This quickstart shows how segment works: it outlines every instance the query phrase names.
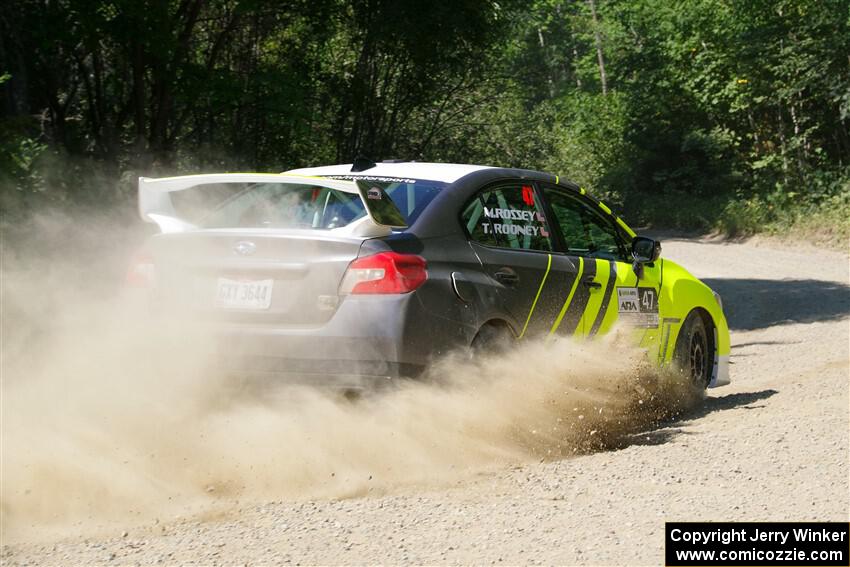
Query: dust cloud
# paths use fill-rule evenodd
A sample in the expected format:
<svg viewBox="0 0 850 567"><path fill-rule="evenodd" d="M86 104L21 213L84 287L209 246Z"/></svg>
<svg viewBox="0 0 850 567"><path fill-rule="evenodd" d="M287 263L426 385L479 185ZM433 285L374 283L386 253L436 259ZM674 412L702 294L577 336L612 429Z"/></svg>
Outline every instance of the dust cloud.
<svg viewBox="0 0 850 567"><path fill-rule="evenodd" d="M456 481L475 473L522 463L614 448L628 443L628 437L678 413L700 397L672 374L659 373L618 334L593 342L529 342L507 352L472 361L462 352L431 367L426 381L405 382L353 402L331 392L245 381L218 371L214 334L198 322L151 317L138 290L123 289L120 277L136 241L124 227L103 218L82 230L80 223L55 215L37 219L28 239L15 234L3 240L2 293L2 429L0 511L4 541L34 539L42 530L105 526L120 520L122 524L191 516L245 502L290 499L359 497L405 486Z"/></svg>

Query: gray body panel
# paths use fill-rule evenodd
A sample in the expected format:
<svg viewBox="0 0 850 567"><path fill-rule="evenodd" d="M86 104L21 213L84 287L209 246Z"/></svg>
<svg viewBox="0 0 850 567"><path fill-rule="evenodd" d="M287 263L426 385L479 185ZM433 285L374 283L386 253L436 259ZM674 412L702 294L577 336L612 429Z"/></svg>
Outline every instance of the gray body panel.
<svg viewBox="0 0 850 567"><path fill-rule="evenodd" d="M160 287L183 291L160 294L159 304L196 309L199 314L216 319L216 331L222 342L218 352L234 372L250 375L279 376L320 384L360 387L398 376L417 376L432 362L451 351L468 348L482 326L495 320L519 335L546 269L547 254L490 248L471 243L458 217L462 208L475 193L486 185L506 180L523 180L556 183L556 178L550 174L516 169L487 168L474 171L447 185L416 220L412 226L384 237L362 239L312 234L295 235L258 230L195 231L187 233L158 235L151 240ZM428 280L412 293L392 295L336 295L340 281L351 260L383 251L420 255L427 260ZM200 289L211 289L213 279L223 274L247 274L274 278L276 289L288 290L274 300L268 312L224 313L211 308ZM546 332L575 276L575 265L566 255L553 253L555 268L537 312L542 313L529 330L531 335ZM246 238L257 244L257 253L249 258L235 257L229 250ZM519 269L519 281L506 286L492 275L503 265ZM331 296L338 297L331 309L322 301Z"/></svg>

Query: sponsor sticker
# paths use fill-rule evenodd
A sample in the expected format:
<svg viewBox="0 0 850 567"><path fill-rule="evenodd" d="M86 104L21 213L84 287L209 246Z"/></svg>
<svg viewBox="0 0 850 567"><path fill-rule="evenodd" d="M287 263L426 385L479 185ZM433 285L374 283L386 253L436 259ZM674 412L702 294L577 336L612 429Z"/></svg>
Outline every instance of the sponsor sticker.
<svg viewBox="0 0 850 567"><path fill-rule="evenodd" d="M640 311L638 293L637 288L618 288L618 309L619 313L636 313Z"/></svg>
<svg viewBox="0 0 850 567"><path fill-rule="evenodd" d="M522 186L522 198L524 203L528 206L534 206L534 194L532 186Z"/></svg>
<svg viewBox="0 0 850 567"><path fill-rule="evenodd" d="M651 328L658 326L658 308L657 293L654 288L646 287L626 287L617 289L618 311L621 321L633 326Z"/></svg>
<svg viewBox="0 0 850 567"><path fill-rule="evenodd" d="M376 176L358 175L352 175L325 175L324 178L349 181L369 181L391 183L414 184L418 181L416 179L389 177Z"/></svg>

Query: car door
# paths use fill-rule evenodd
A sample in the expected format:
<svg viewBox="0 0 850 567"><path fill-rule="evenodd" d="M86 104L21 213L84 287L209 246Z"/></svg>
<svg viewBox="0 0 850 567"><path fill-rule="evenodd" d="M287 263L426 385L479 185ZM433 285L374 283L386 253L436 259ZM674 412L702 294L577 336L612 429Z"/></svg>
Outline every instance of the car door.
<svg viewBox="0 0 850 567"><path fill-rule="evenodd" d="M576 266L572 260L561 254L554 253L550 226L540 202L538 191L533 184L517 180L488 186L479 191L466 205L460 217L469 236L470 245L480 261L489 283L482 295L493 297L494 312L483 316L488 317L504 313L511 319L518 337L523 338L538 335L548 330L553 316L560 307L563 296L575 280Z"/></svg>
<svg viewBox="0 0 850 567"><path fill-rule="evenodd" d="M639 277L631 261L628 237L617 225L614 217L601 209L597 203L569 189L553 185L543 185L543 194L552 217L558 244L568 256L573 257L579 265L577 280L579 284L565 304L553 326L552 333L590 337L608 332L618 324L635 330L636 339L641 346L650 347L657 344L660 316L659 309L660 269L657 263L644 265Z"/></svg>

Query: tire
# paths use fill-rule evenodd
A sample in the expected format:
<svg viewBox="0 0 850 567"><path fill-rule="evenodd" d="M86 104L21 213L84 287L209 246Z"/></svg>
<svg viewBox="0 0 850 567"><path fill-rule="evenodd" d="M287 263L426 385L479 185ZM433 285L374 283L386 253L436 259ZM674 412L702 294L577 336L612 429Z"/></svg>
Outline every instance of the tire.
<svg viewBox="0 0 850 567"><path fill-rule="evenodd" d="M474 357L478 356L498 353L510 348L514 341L514 336L506 326L491 324L483 326L473 340L471 346L471 350Z"/></svg>
<svg viewBox="0 0 850 567"><path fill-rule="evenodd" d="M714 362L714 338L712 329L707 325L704 318L697 311L692 311L686 319L679 334L674 355L675 362L680 371L689 378L692 384L697 388L706 389L710 381Z"/></svg>

